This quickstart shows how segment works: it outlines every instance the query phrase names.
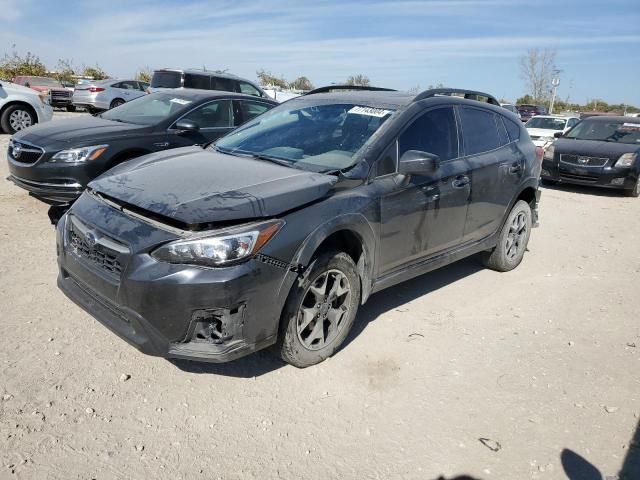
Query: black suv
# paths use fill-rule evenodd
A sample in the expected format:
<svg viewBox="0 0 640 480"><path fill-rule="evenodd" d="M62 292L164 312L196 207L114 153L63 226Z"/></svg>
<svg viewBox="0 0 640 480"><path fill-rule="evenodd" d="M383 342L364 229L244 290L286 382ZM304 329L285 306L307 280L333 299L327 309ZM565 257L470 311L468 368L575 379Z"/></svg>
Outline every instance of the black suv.
<svg viewBox="0 0 640 480"><path fill-rule="evenodd" d="M190 69L185 70L173 69L163 69L154 71L151 82L149 92L157 88L185 88L226 91L246 94L264 98L271 98L258 86L252 82L232 74Z"/></svg>
<svg viewBox="0 0 640 480"><path fill-rule="evenodd" d="M353 325L358 308L372 293L479 252L487 267L507 272L521 263L533 225L537 225L538 183L542 151L534 146L517 116L500 107L493 97L475 92L440 89L413 94L377 89L333 86L319 89L273 108L206 148L188 147L142 157L118 166L95 181L57 224L59 286L68 296L113 331L144 352L159 356L223 362L272 345L288 363L302 368L325 360L339 348Z"/></svg>

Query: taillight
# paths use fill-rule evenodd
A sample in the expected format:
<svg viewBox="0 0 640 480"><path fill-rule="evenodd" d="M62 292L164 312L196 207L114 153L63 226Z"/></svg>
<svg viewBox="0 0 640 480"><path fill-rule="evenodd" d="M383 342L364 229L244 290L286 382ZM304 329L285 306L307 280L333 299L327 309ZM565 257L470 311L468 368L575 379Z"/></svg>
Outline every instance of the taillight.
<svg viewBox="0 0 640 480"><path fill-rule="evenodd" d="M536 146L536 158L539 163L543 163L542 162L544 155L544 150L542 147L538 146Z"/></svg>
<svg viewBox="0 0 640 480"><path fill-rule="evenodd" d="M99 87L93 87L93 86L89 88L89 91L92 93L100 92L105 90L105 88Z"/></svg>

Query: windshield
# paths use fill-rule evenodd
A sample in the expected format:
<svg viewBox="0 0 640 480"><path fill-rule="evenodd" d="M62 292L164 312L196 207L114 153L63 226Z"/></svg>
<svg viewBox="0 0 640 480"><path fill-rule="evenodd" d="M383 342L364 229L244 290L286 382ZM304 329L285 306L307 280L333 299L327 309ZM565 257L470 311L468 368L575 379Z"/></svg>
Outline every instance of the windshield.
<svg viewBox="0 0 640 480"><path fill-rule="evenodd" d="M342 169L352 165L354 156L378 129L392 114L392 110L352 104L321 104L309 106L309 101L298 101L292 100L260 116L217 142L216 147L225 153L233 153L255 155L285 162L289 165L316 171L328 171Z"/></svg>
<svg viewBox="0 0 640 480"><path fill-rule="evenodd" d="M154 125L171 116L187 109L192 100L183 96L171 93L157 92L137 98L120 106L107 111L99 115L104 119L128 123L143 125Z"/></svg>
<svg viewBox="0 0 640 480"><path fill-rule="evenodd" d="M554 130L564 130L568 119L560 118L552 118L538 117L534 117L527 121L524 127L529 128L545 129Z"/></svg>
<svg viewBox="0 0 640 480"><path fill-rule="evenodd" d="M59 81L55 79L47 77L29 77L25 80L32 86L39 86L58 87L62 87Z"/></svg>
<svg viewBox="0 0 640 480"><path fill-rule="evenodd" d="M156 71L153 75L151 82L151 88L181 88L182 75L180 72L164 71Z"/></svg>
<svg viewBox="0 0 640 480"><path fill-rule="evenodd" d="M588 119L583 121L566 134L565 138L572 138L580 140L590 140L611 142L629 144L640 144L640 123L617 121L590 120Z"/></svg>

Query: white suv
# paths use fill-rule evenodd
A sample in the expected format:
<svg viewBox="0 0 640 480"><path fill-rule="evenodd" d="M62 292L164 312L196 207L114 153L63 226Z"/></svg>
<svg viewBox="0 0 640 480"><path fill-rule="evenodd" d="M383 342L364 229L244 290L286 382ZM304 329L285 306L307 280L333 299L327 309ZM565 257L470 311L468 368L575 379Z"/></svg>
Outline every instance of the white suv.
<svg viewBox="0 0 640 480"><path fill-rule="evenodd" d="M28 127L37 123L51 120L53 113L53 108L49 105L48 92L39 92L26 87L2 80L0 83L0 131L11 134Z"/></svg>

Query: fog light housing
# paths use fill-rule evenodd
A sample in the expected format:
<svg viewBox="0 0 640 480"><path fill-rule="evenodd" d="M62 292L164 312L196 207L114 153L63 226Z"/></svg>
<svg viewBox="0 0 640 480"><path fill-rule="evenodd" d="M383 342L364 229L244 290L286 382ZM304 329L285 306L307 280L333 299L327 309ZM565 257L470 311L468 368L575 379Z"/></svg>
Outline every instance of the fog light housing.
<svg viewBox="0 0 640 480"><path fill-rule="evenodd" d="M611 180L610 184L613 185L619 186L624 185L625 178L623 177L621 178L615 178Z"/></svg>
<svg viewBox="0 0 640 480"><path fill-rule="evenodd" d="M550 172L548 170L544 169L542 169L541 172L541 176L551 176Z"/></svg>

